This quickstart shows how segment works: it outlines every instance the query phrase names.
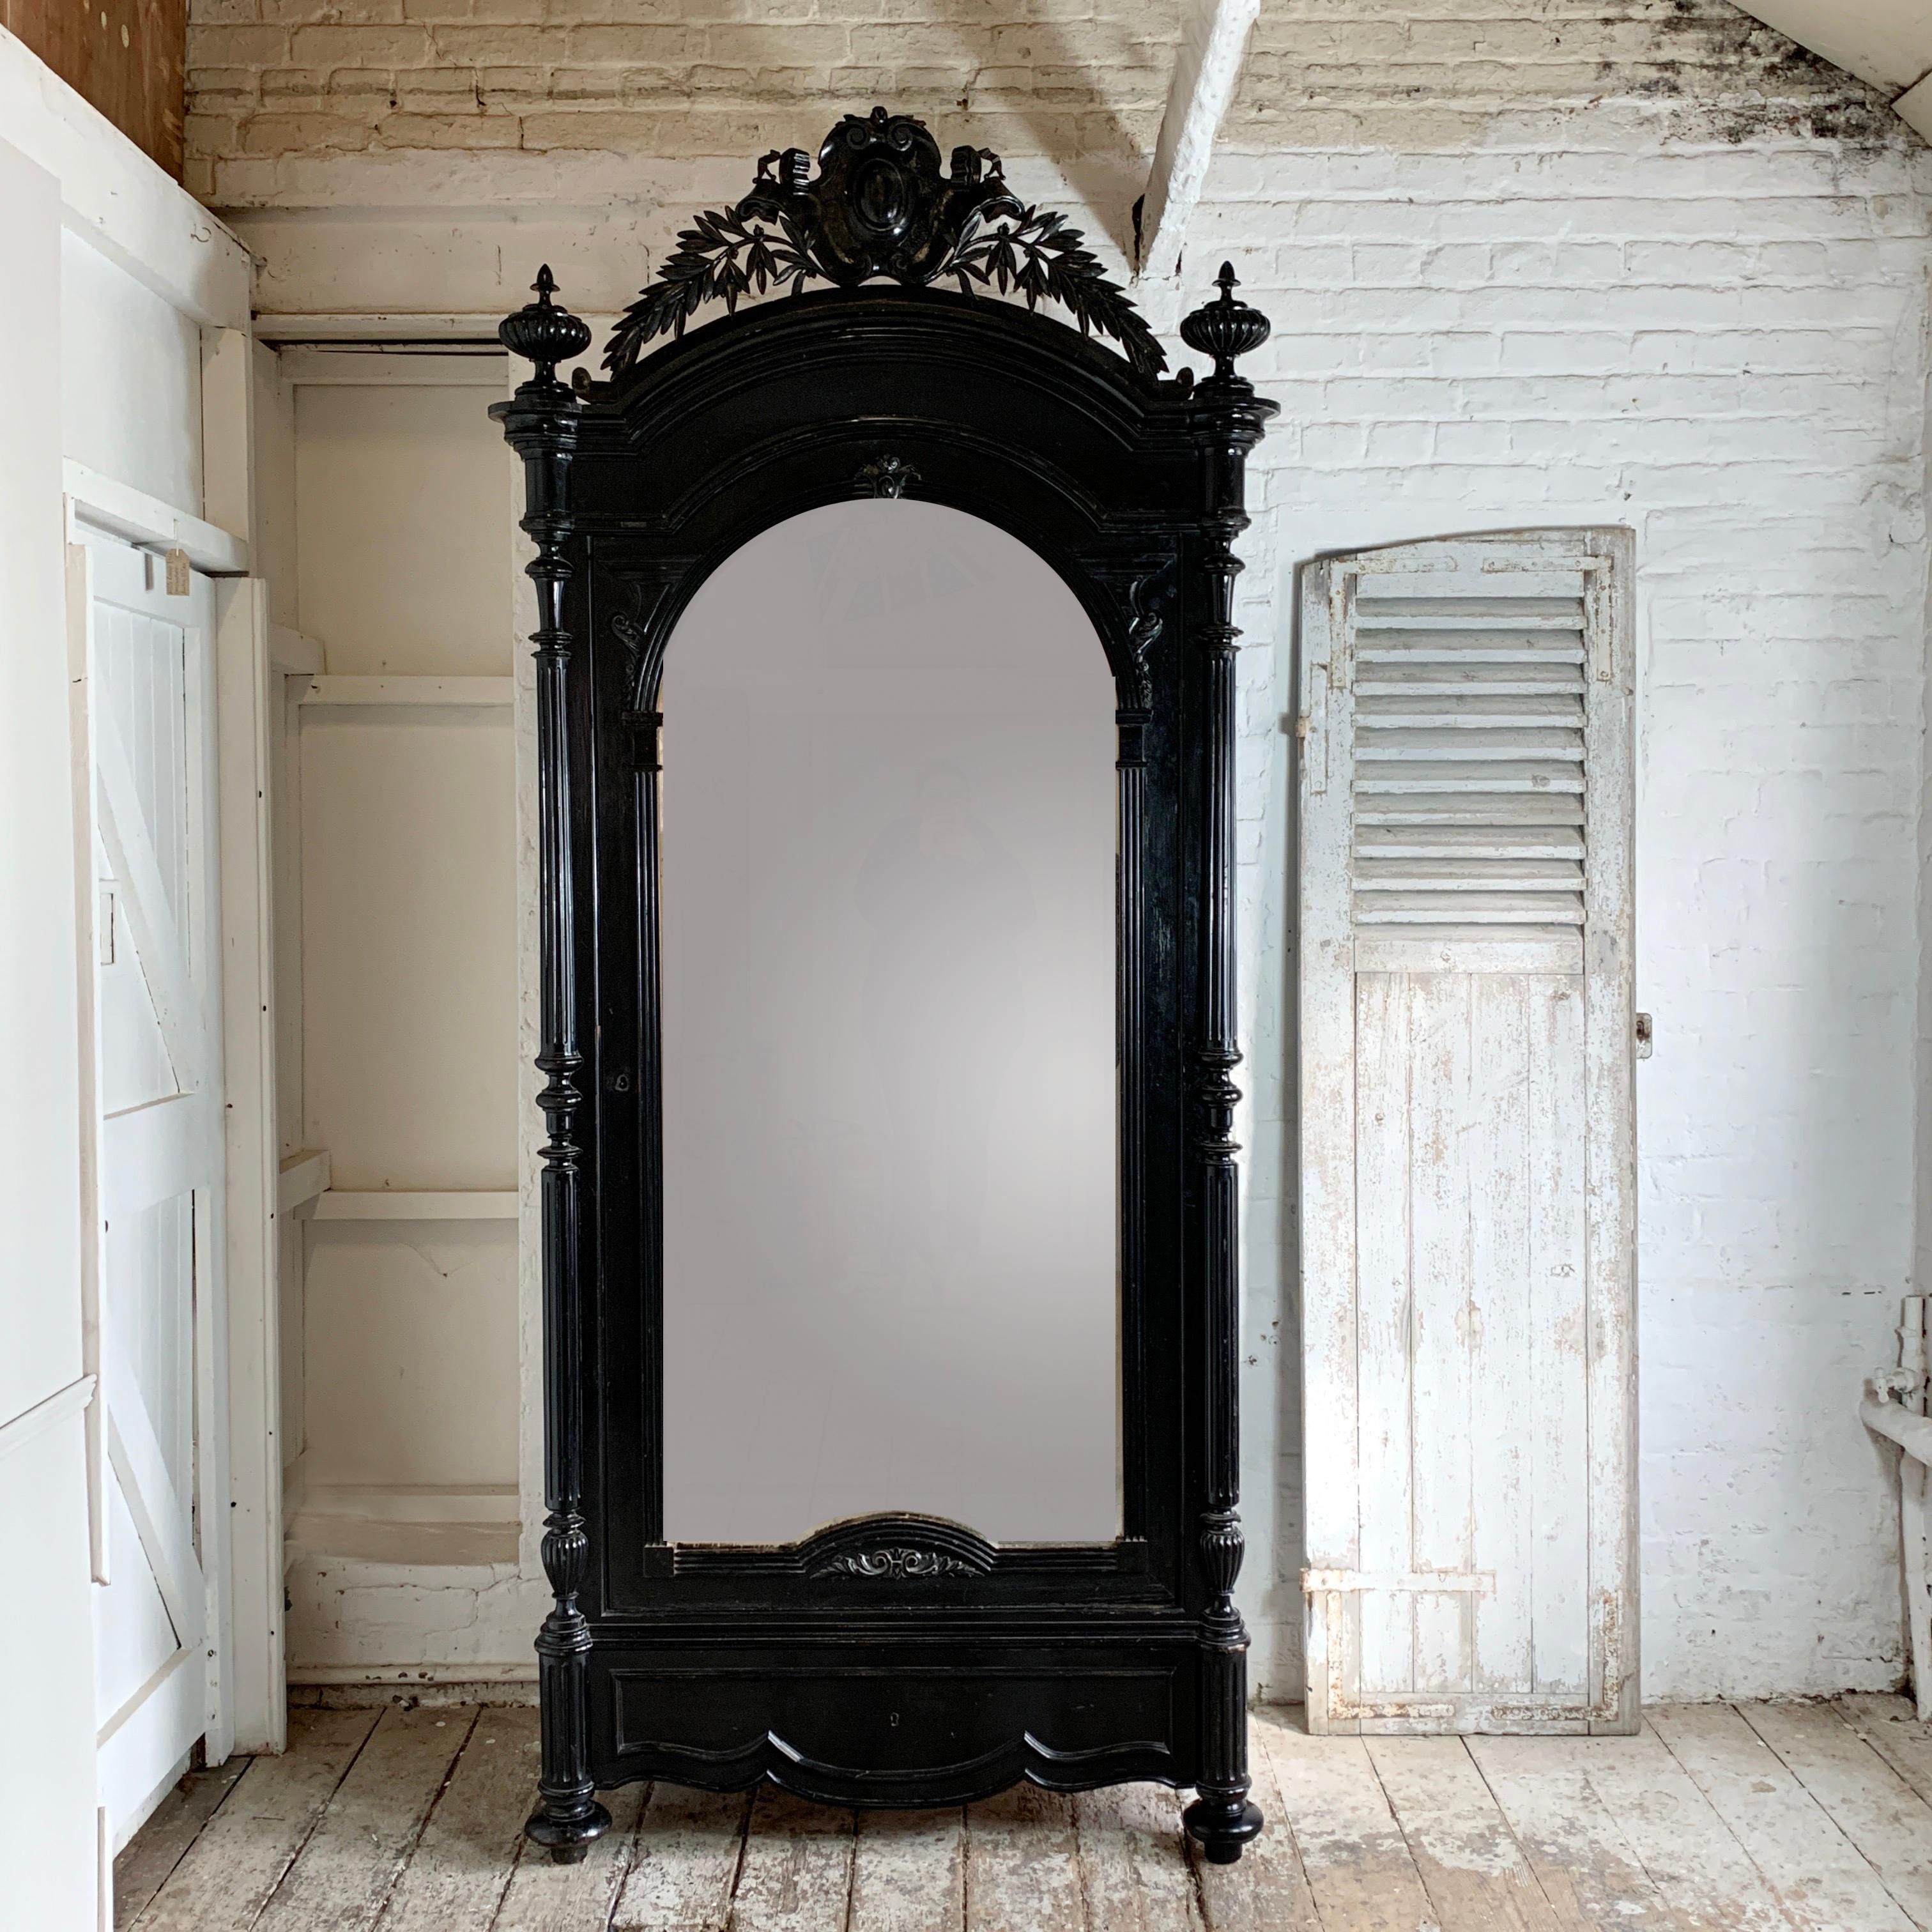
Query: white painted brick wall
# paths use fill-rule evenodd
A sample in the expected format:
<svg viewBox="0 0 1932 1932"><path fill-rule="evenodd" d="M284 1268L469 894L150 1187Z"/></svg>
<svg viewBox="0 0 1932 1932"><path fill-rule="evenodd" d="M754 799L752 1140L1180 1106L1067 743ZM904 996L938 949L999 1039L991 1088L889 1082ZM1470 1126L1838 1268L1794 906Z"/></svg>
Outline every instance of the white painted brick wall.
<svg viewBox="0 0 1932 1932"><path fill-rule="evenodd" d="M424 205L452 206L448 156L467 152L541 160L553 179L592 152L652 158L752 154L776 140L816 140L830 109L884 99L1007 155L1124 160L1144 174L1168 84L1180 17L1177 0L189 0L188 185L220 206L274 205L304 193L321 157L332 181L415 180ZM1501 116L1623 100L1646 102L1652 131L1668 120L1729 140L1755 138L1768 126L1868 138L1890 117L1870 93L1722 0L1266 0L1228 124L1236 138L1303 149L1376 145L1436 151L1486 140ZM1091 193L1094 170L1072 170Z"/></svg>
<svg viewBox="0 0 1932 1932"><path fill-rule="evenodd" d="M1660 147L1614 118L1564 153L1224 153L1190 241L1190 281L1231 254L1276 330L1256 370L1284 412L1260 453L1247 590L1241 801L1248 1126L1246 1484L1258 1681L1280 1696L1299 1689L1300 1484L1293 1297L1283 1282L1292 1185L1282 1021L1291 995L1283 720L1292 710L1288 591L1294 562L1324 550L1532 523L1629 522L1639 532L1638 1004L1656 1016L1656 1057L1639 1068L1644 1688L1653 1699L1892 1685L1901 1670L1894 1506L1887 1466L1853 1412L1861 1375L1893 1357L1892 1327L1912 1270L1917 816L1926 620L1922 472L1930 157L1900 144L1876 155L1792 144Z"/></svg>
<svg viewBox="0 0 1932 1932"><path fill-rule="evenodd" d="M1532 523L1626 520L1639 532L1639 1004L1656 1015L1658 1049L1639 1072L1645 1692L1652 1699L1890 1685L1902 1667L1890 1469L1855 1418L1860 1376L1892 1354L1891 1329L1912 1268L1921 726L1925 653L1924 345L1931 158L1855 86L1834 82L1713 1L1631 0L1616 10L1539 0L1414 0L1396 22L1364 0L1281 0L1272 5L1186 252L1190 299L1228 254L1276 328L1255 370L1284 410L1257 462L1244 608L1241 833L1246 1063L1246 1600L1261 1688L1299 1691L1300 1492L1284 1016L1292 1000L1286 766L1292 566L1323 549ZM280 311L501 311L547 256L580 310L608 310L644 280L688 212L740 191L757 152L815 137L852 100L801 88L707 123L651 122L662 148L412 152L406 125L347 154L284 142L289 128L209 123L201 156L262 262L262 305ZM1062 159L1018 164L1018 184L1119 243L1142 163L1082 159L1079 130L1016 104L1025 75L1000 82L1015 124ZM196 0L196 18L286 26L306 0ZM943 142L975 133L936 101L926 105ZM265 45L239 95L256 100L278 56ZM476 1654L460 1630L411 1654ZM1149 307L1171 322L1177 295L1152 290ZM372 1653L329 1625L343 1658Z"/></svg>

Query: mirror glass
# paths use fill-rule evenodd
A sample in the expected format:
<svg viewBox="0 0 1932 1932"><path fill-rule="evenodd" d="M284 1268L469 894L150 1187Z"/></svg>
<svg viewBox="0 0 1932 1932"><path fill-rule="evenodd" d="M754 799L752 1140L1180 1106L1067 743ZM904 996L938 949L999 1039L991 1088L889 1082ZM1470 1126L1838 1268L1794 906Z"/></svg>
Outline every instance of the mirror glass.
<svg viewBox="0 0 1932 1932"><path fill-rule="evenodd" d="M660 854L664 1216L664 1526L670 1541L784 1544L845 1517L908 1510L961 1522L994 1542L1110 1541L1119 1527L1114 908L1117 795L1114 690L1099 637L1070 589L1038 556L994 526L932 503L866 499L803 513L749 542L708 578L679 622L665 656Z"/></svg>

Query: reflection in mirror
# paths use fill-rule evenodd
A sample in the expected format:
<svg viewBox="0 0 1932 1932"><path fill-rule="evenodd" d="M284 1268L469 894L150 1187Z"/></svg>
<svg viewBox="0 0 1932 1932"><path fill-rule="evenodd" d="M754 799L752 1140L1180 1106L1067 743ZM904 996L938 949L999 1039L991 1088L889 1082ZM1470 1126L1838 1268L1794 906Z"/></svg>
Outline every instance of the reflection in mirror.
<svg viewBox="0 0 1932 1932"><path fill-rule="evenodd" d="M1100 640L1069 588L1016 538L959 512L917 502L866 500L814 510L760 534L710 577L677 624L664 660L662 888L665 1536L673 1542L792 1542L830 1521L891 1510L960 1521L995 1542L1108 1541L1118 1532L1114 688Z"/></svg>

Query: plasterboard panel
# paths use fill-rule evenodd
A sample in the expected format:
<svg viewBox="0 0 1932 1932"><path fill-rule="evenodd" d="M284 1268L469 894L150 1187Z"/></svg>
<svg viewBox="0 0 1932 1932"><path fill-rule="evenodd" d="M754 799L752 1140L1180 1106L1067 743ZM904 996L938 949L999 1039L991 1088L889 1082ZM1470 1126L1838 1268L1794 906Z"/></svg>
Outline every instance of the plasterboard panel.
<svg viewBox="0 0 1932 1932"><path fill-rule="evenodd" d="M20 1928L75 1928L96 1924L94 1840L96 1791L92 1636L82 1421L78 1405L55 1425L24 1436L0 1461L0 1546L12 1554L0 1569L0 1654L19 1661L0 1675L0 1870L6 1873L5 1922Z"/></svg>
<svg viewBox="0 0 1932 1932"><path fill-rule="evenodd" d="M22 298L0 306L0 348L8 369L40 376L16 382L8 404L0 471L0 823L6 825L5 918L0 921L0 1007L9 1018L8 1072L16 1102L0 1119L0 1222L7 1228L5 1346L0 1349L0 1423L26 1412L81 1374L80 1158L76 879L71 796L69 664L62 641L64 625L58 386L44 376L65 355L56 308L31 294L58 278L60 214L56 183L10 145L20 133L6 117L5 48L0 49L0 254ZM46 1821L46 1802L37 1797L17 1816ZM0 1693L0 1716L32 1705ZM7 1811L21 1784L0 1778ZM0 1827L0 1849L29 1843L12 1833ZM12 1610L12 1593L0 1595L0 1612ZM31 1541L9 1541L10 1551L36 1547ZM16 1894L8 1909L32 1910ZM80 1576L87 1576L83 1523Z"/></svg>
<svg viewBox="0 0 1932 1932"><path fill-rule="evenodd" d="M507 676L512 669L507 624L510 561L502 533L502 484L511 459L486 412L491 394L472 387L330 385L297 386L296 424L298 628L322 642L331 674Z"/></svg>
<svg viewBox="0 0 1932 1932"><path fill-rule="evenodd" d="M514 1222L460 1226L319 1224L310 1227L307 1294L307 1478L310 1485L514 1486L517 1479L516 1229Z"/></svg>
<svg viewBox="0 0 1932 1932"><path fill-rule="evenodd" d="M304 1144L331 1151L334 1185L348 1191L506 1190L514 1187L516 1090L513 746L501 712L319 712L302 727Z"/></svg>
<svg viewBox="0 0 1932 1932"><path fill-rule="evenodd" d="M70 232L62 236L62 385L63 454L117 482L132 485L191 515L202 512L200 332L196 325Z"/></svg>

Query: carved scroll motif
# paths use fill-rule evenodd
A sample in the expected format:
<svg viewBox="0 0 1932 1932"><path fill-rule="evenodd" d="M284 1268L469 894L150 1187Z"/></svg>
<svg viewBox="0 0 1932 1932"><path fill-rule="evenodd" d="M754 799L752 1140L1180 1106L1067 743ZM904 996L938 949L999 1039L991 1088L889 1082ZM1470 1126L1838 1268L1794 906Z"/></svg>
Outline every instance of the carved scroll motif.
<svg viewBox="0 0 1932 1932"><path fill-rule="evenodd" d="M974 1566L945 1552L902 1546L886 1546L869 1550L848 1552L823 1565L823 1574L845 1574L867 1578L914 1579L974 1574Z"/></svg>

